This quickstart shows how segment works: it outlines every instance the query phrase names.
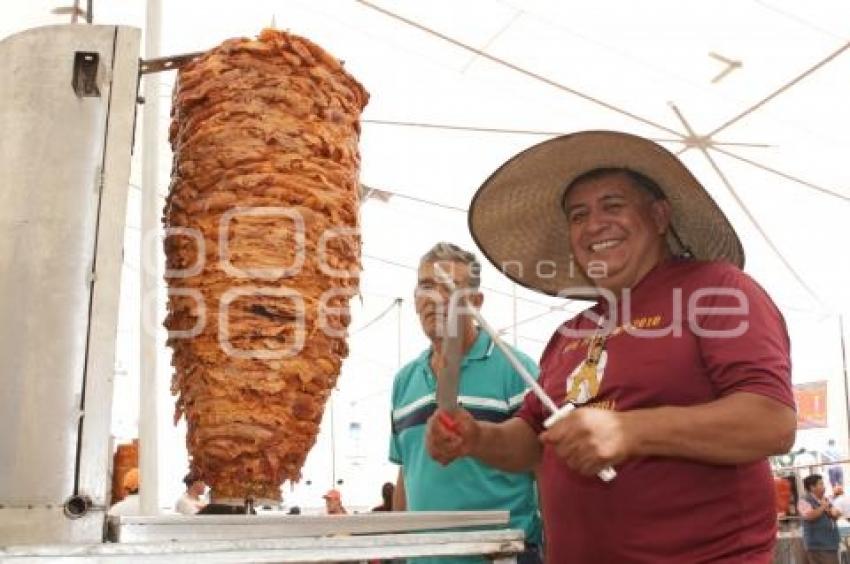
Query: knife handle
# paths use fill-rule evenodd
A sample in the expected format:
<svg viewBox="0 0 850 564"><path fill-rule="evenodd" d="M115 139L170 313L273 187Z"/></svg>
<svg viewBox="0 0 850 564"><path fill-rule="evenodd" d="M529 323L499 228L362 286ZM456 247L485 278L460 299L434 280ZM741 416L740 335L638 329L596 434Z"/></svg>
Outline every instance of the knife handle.
<svg viewBox="0 0 850 564"><path fill-rule="evenodd" d="M447 413L443 411L439 411L437 415L438 420L441 425L447 430L451 433L460 436L460 431L457 422Z"/></svg>
<svg viewBox="0 0 850 564"><path fill-rule="evenodd" d="M545 428L551 428L556 423L565 417L575 409L575 406L571 403L567 403L547 418L544 423ZM617 474L613 467L608 466L599 471L597 475L602 481L609 482L616 478Z"/></svg>

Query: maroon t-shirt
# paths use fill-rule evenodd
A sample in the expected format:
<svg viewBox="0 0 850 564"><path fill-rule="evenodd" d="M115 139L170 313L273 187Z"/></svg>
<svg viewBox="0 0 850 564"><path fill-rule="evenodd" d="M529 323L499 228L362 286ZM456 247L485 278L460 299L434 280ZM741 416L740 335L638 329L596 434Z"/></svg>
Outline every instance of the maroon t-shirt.
<svg viewBox="0 0 850 564"><path fill-rule="evenodd" d="M590 392L589 405L621 411L662 406L684 406L704 403L738 392L756 393L795 407L790 382L789 341L783 318L764 290L740 270L728 263L670 260L654 268L630 293L631 305L625 309L625 296L613 309L604 301L561 326L543 352L539 381L558 406L562 404L568 391L584 400ZM613 562L680 563L715 562L771 562L776 532L773 482L767 460L741 465L715 465L676 458L650 457L631 459L616 468L619 476L608 484L595 477L582 477L568 468L546 446L540 472L548 564ZM607 335L596 381L577 386L568 376L585 359L594 336ZM539 433L548 413L533 394L528 394L518 414ZM600 314L607 323L600 326L595 314Z"/></svg>

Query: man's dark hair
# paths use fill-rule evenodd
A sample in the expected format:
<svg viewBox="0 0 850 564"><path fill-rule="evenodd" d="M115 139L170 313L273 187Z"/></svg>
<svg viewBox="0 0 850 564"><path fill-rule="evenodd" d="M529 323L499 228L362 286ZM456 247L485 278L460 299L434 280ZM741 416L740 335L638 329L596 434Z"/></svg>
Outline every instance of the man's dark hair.
<svg viewBox="0 0 850 564"><path fill-rule="evenodd" d="M818 483L823 481L822 475L817 474L812 474L803 479L803 486L806 492L810 492L812 488L814 488Z"/></svg>
<svg viewBox="0 0 850 564"><path fill-rule="evenodd" d="M382 485L382 497L385 505L391 505L392 499L394 493L395 487L391 482L387 482Z"/></svg>
<svg viewBox="0 0 850 564"><path fill-rule="evenodd" d="M183 482L187 489L195 482L200 480L200 478L197 474L190 472L183 478Z"/></svg>
<svg viewBox="0 0 850 564"><path fill-rule="evenodd" d="M564 192L564 202L562 202L562 208L565 202L567 193L576 185L583 182L595 180L608 176L618 174L625 174L633 183L637 187L645 192L654 200L661 200L666 199L666 195L657 182L642 173L623 167L604 167L591 170L580 175L571 181Z"/></svg>

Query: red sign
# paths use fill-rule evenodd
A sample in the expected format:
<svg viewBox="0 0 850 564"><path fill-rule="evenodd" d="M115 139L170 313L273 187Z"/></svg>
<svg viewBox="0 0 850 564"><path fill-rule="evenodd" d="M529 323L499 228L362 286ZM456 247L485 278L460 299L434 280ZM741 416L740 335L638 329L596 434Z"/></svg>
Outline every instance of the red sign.
<svg viewBox="0 0 850 564"><path fill-rule="evenodd" d="M797 429L806 429L827 427L827 381L819 381L802 384L798 384L794 386L794 394L797 407Z"/></svg>

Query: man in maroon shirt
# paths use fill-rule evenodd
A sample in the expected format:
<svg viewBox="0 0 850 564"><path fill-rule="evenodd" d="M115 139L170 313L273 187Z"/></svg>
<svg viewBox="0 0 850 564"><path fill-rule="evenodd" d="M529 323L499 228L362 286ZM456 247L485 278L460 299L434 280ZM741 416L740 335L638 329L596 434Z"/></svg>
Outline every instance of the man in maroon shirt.
<svg viewBox="0 0 850 564"><path fill-rule="evenodd" d="M793 443L796 423L790 380L789 342L783 318L765 291L741 271L744 253L732 227L704 189L677 158L649 140L615 132L582 132L548 141L515 156L489 178L476 195L470 210L470 228L484 255L514 281L547 294L595 299L596 304L559 328L543 353L539 382L558 406L571 402L580 408L545 430L548 413L538 398L529 393L517 416L499 425L476 421L463 411L452 412L460 432L447 431L434 416L429 423L427 445L432 456L446 465L460 456L471 456L508 471L539 470L548 563L623 562L771 562L775 535L774 489L766 456L787 451ZM600 481L596 473L612 465L619 475L611 482Z"/></svg>

